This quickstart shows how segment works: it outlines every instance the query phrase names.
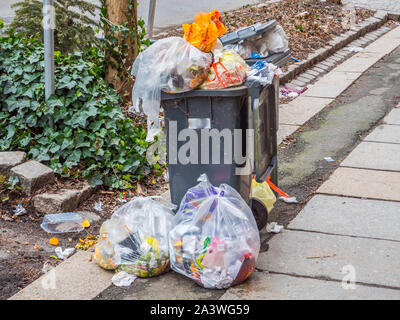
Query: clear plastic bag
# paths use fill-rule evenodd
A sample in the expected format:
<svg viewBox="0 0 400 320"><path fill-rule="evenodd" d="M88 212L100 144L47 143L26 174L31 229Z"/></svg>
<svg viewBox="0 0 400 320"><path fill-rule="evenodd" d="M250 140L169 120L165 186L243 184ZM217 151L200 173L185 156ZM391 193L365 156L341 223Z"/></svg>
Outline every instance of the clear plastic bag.
<svg viewBox="0 0 400 320"><path fill-rule="evenodd" d="M207 79L201 84L200 89L213 90L221 89L229 87L241 85L245 81L246 77L246 72L250 69L244 60L240 56L236 51L232 50L224 50L221 57L218 62L213 64Z"/></svg>
<svg viewBox="0 0 400 320"><path fill-rule="evenodd" d="M190 278L206 288L223 289L240 283L247 279L254 270L260 247L260 239L256 223L251 210L236 190L225 184L215 188L208 180L204 173L199 179L200 183L189 190L183 199L179 210L174 219L175 224L169 235L171 266L173 270Z"/></svg>
<svg viewBox="0 0 400 320"><path fill-rule="evenodd" d="M161 131L159 116L160 108L161 90L170 93L176 93L188 91L197 88L204 80L207 76L212 62L212 54L203 52L193 46L184 39L177 37L170 37L157 41L144 51L139 54L134 63L132 69L132 75L136 77L135 83L132 93L132 99L133 105L130 110L139 114L143 112L147 115L148 129L147 141L153 141L155 136Z"/></svg>
<svg viewBox="0 0 400 320"><path fill-rule="evenodd" d="M260 55L265 57L271 54L284 52L288 47L288 40L286 39L286 35L283 29L279 24L272 30L264 33L259 40L254 41L254 44L257 50Z"/></svg>
<svg viewBox="0 0 400 320"><path fill-rule="evenodd" d="M139 197L132 200L116 210L110 219L104 222L100 230L100 239L95 251L96 262L105 269L110 270L118 269L140 277L152 277L163 273L169 270L168 233L172 226L173 213L171 209L160 202L155 200L157 197Z"/></svg>

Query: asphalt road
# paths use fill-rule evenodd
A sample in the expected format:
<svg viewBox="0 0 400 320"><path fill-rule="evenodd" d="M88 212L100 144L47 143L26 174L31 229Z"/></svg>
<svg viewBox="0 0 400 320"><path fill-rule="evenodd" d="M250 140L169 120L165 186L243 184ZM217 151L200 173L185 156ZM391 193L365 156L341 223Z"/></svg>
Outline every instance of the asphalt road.
<svg viewBox="0 0 400 320"><path fill-rule="evenodd" d="M154 26L159 28L191 21L196 14L200 11L208 12L214 9L218 9L222 12L228 10L235 9L247 4L253 4L261 1L259 0L200 0L196 1L178 0L157 0L157 3ZM11 21L14 15L11 5L20 1L21 0L0 0L0 16L7 23ZM150 0L139 0L139 15L147 22L149 4ZM88 0L91 2L98 3L98 0Z"/></svg>

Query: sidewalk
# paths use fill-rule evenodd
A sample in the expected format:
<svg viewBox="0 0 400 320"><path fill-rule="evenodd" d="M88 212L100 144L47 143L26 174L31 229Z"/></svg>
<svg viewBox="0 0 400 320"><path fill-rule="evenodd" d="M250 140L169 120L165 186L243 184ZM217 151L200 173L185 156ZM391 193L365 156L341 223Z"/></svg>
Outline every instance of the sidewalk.
<svg viewBox="0 0 400 320"><path fill-rule="evenodd" d="M260 255L257 268L267 272L259 272L252 283L229 289L221 299L400 299L400 277L398 269L400 262L400 104L385 117L383 124L375 129L355 148L334 173L321 187L296 218L291 222L286 230L271 240L269 251Z"/></svg>

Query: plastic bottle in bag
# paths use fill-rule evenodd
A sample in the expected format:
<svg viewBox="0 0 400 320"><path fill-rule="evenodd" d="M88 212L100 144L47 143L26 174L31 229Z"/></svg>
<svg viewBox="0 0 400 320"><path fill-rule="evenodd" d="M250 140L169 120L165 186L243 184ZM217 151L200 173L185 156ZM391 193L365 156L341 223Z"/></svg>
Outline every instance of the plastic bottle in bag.
<svg viewBox="0 0 400 320"><path fill-rule="evenodd" d="M173 213L171 208L154 199L157 197L139 197L132 200L116 210L112 217L103 224L100 230L100 239L95 251L96 260L101 267L108 270L113 270L118 269L140 277L152 277L163 273L169 270L168 233L172 226Z"/></svg>
<svg viewBox="0 0 400 320"><path fill-rule="evenodd" d="M188 190L174 219L174 227L169 234L169 239L171 266L173 270L190 278L206 288L223 289L242 282L248 278L254 270L260 247L260 239L256 223L251 210L235 189L225 184L217 188L211 185L204 173L199 179L200 183Z"/></svg>

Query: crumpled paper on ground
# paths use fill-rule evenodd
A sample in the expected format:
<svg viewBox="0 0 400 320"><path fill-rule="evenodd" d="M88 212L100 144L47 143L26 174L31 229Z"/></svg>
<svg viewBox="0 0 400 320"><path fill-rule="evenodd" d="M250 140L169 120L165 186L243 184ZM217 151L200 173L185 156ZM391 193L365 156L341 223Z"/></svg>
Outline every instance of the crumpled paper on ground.
<svg viewBox="0 0 400 320"><path fill-rule="evenodd" d="M112 283L116 286L121 287L125 287L129 286L135 281L137 277L124 271L122 271L120 272L115 274L112 278Z"/></svg>
<svg viewBox="0 0 400 320"><path fill-rule="evenodd" d="M57 247L56 249L55 247L55 252L58 258L64 260L68 259L68 257L69 257L74 253L76 249L74 248L67 248L63 251L61 247Z"/></svg>

